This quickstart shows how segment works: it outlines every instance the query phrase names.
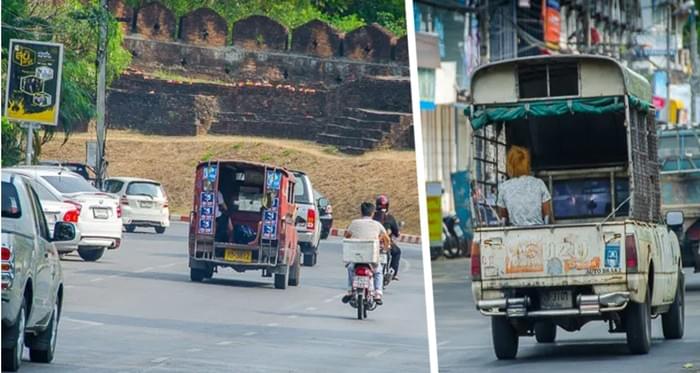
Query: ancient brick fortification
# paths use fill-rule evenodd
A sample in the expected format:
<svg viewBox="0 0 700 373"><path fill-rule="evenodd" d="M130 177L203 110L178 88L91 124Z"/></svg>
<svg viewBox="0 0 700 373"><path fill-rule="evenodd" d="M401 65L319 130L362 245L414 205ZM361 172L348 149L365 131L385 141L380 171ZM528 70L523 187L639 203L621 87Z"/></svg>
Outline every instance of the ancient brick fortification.
<svg viewBox="0 0 700 373"><path fill-rule="evenodd" d="M107 123L110 128L124 128L161 135L195 135L211 133L297 138L332 145L343 151L355 153L378 147L413 147L408 59L406 38L397 39L379 25L369 25L345 34L320 21L312 21L290 31L276 21L263 16L252 16L227 25L226 20L208 8L196 9L177 20L171 11L155 1L139 9L131 9L122 1L110 1L110 7L127 31L125 46L134 55L130 69L112 84L108 93Z"/></svg>

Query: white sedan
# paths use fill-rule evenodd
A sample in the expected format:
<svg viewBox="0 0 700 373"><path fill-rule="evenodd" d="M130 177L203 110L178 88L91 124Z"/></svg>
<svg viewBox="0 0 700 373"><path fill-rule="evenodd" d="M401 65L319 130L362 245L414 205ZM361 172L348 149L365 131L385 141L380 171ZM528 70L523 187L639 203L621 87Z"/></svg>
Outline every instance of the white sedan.
<svg viewBox="0 0 700 373"><path fill-rule="evenodd" d="M73 205L76 209L68 219L75 222L81 234L80 240L77 246L79 256L86 261L98 261L107 249L116 249L121 245L122 233L121 208L117 197L113 195L99 191L82 177L64 168L45 166L24 166L10 168L12 172L20 173L30 178L38 185L54 196L69 204Z"/></svg>
<svg viewBox="0 0 700 373"><path fill-rule="evenodd" d="M168 200L165 191L159 182L147 179L124 177L114 177L105 180L103 190L116 195L120 198L120 203L122 210L122 219L124 227L127 232L133 232L136 227L151 227L155 229L156 233L162 234L170 226Z"/></svg>

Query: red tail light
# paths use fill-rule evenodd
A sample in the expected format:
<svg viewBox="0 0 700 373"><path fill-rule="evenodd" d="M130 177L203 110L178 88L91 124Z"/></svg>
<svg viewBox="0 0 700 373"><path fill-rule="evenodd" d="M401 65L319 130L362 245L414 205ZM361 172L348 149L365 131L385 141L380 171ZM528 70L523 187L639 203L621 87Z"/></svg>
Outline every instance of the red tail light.
<svg viewBox="0 0 700 373"><path fill-rule="evenodd" d="M122 209L120 205L117 205L116 210L117 218L121 218L122 214Z"/></svg>
<svg viewBox="0 0 700 373"><path fill-rule="evenodd" d="M355 275L360 276L369 276L371 275L371 271L370 268L363 266L359 266L355 268Z"/></svg>
<svg viewBox="0 0 700 373"><path fill-rule="evenodd" d="M12 283L14 279L14 259L12 249L8 247L2 246L1 253L1 260L2 282L2 290L6 289L12 286Z"/></svg>
<svg viewBox="0 0 700 373"><path fill-rule="evenodd" d="M480 249L480 245L478 242L474 241L471 248L471 275L473 280L480 280L481 274L481 266Z"/></svg>
<svg viewBox="0 0 700 373"><path fill-rule="evenodd" d="M631 234L627 234L625 241L625 248L626 262L627 272L636 272L638 267L638 260L636 244L635 235Z"/></svg>
<svg viewBox="0 0 700 373"><path fill-rule="evenodd" d="M316 212L314 209L310 209L308 210L307 211L307 220L306 218L307 224L307 229L313 229L315 228L316 218Z"/></svg>
<svg viewBox="0 0 700 373"><path fill-rule="evenodd" d="M63 221L68 222L77 223L80 215L80 210L76 209L74 209L66 212L63 217Z"/></svg>

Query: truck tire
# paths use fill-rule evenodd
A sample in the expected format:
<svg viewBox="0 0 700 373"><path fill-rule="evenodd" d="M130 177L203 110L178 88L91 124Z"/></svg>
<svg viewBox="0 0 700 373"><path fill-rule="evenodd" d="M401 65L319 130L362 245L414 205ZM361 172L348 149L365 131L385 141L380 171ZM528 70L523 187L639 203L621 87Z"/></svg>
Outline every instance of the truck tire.
<svg viewBox="0 0 700 373"><path fill-rule="evenodd" d="M24 348L24 343L26 320L27 315L26 310L26 300L22 298L22 302L17 319L14 325L2 333L7 333L7 335L3 335L3 341L9 340L8 347L3 343L2 354L2 371L8 371L13 372L18 370L21 364Z"/></svg>
<svg viewBox="0 0 700 373"><path fill-rule="evenodd" d="M535 336L538 343L552 343L556 340L557 325L550 321L542 321L535 323Z"/></svg>
<svg viewBox="0 0 700 373"><path fill-rule="evenodd" d="M93 262L99 260L103 255L106 249L104 247L98 248L84 248L86 247L77 249L79 255L84 261L89 262Z"/></svg>
<svg viewBox="0 0 700 373"><path fill-rule="evenodd" d="M684 331L684 301L685 291L684 276L681 271L679 274L678 284L675 298L670 308L666 313L662 314L662 326L663 334L665 339L679 339L683 337Z"/></svg>
<svg viewBox="0 0 700 373"><path fill-rule="evenodd" d="M303 253L303 266L311 267L315 265L317 261L317 252L313 252Z"/></svg>
<svg viewBox="0 0 700 373"><path fill-rule="evenodd" d="M625 322L627 342L630 352L634 354L646 354L649 352L651 343L651 324L650 301L650 290L647 288L645 302L643 303L630 302L627 307L625 313Z"/></svg>
<svg viewBox="0 0 700 373"><path fill-rule="evenodd" d="M515 357L517 353L519 338L517 332L508 319L502 316L494 316L491 320L493 345L496 356L499 360L516 358Z"/></svg>
<svg viewBox="0 0 700 373"><path fill-rule="evenodd" d="M28 344L30 347L30 358L32 362L49 363L53 360L56 344L60 312L59 305L59 299L57 298L52 312L50 321L46 329L35 336L27 337Z"/></svg>
<svg viewBox="0 0 700 373"><path fill-rule="evenodd" d="M300 284L301 266L301 260L300 256L297 256L297 257L294 264L290 269L288 281L288 285L291 286L299 286Z"/></svg>
<svg viewBox="0 0 700 373"><path fill-rule="evenodd" d="M133 225L124 225L125 230L129 233L133 233L135 230L135 226Z"/></svg>
<svg viewBox="0 0 700 373"><path fill-rule="evenodd" d="M203 280L206 276L206 271L198 268L190 268L190 277L191 281L196 282L202 282Z"/></svg>
<svg viewBox="0 0 700 373"><path fill-rule="evenodd" d="M277 289L282 289L282 290L286 289L288 280L288 272L282 273L284 274L276 273L274 275L274 287Z"/></svg>

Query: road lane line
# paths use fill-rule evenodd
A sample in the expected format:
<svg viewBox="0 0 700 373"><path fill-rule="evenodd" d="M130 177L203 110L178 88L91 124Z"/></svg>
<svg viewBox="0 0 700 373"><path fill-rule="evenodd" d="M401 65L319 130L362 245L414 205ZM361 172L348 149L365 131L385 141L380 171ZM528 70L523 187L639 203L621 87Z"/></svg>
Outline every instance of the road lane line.
<svg viewBox="0 0 700 373"><path fill-rule="evenodd" d="M158 364L162 363L170 358L166 357L159 357L161 358L157 358L150 361L153 363Z"/></svg>
<svg viewBox="0 0 700 373"><path fill-rule="evenodd" d="M203 349L195 348L191 348L185 351L188 352L192 353L196 352L201 352L202 350Z"/></svg>
<svg viewBox="0 0 700 373"><path fill-rule="evenodd" d="M384 349L380 349L372 351L371 351L365 355L366 357L371 358L377 358L385 353L390 349L386 348L382 348Z"/></svg>
<svg viewBox="0 0 700 373"><path fill-rule="evenodd" d="M63 316L65 317L60 318L64 321L68 321L72 322L79 323L92 326L100 326L104 325L103 323L91 321L86 320L74 319L67 317Z"/></svg>
<svg viewBox="0 0 700 373"><path fill-rule="evenodd" d="M150 271L154 269L153 267L147 267L139 270L133 271L136 273L141 273Z"/></svg>
<svg viewBox="0 0 700 373"><path fill-rule="evenodd" d="M252 336L257 334L257 332L251 332L253 331L244 333L244 336Z"/></svg>
<svg viewBox="0 0 700 373"><path fill-rule="evenodd" d="M102 278L94 278L88 281L92 282L96 282L101 281L104 279Z"/></svg>
<svg viewBox="0 0 700 373"><path fill-rule="evenodd" d="M450 341L448 340L444 340L446 341L443 341L437 344L438 347L444 346L450 343Z"/></svg>
<svg viewBox="0 0 700 373"><path fill-rule="evenodd" d="M215 344L222 346L229 345L233 343L232 341L222 341Z"/></svg>
<svg viewBox="0 0 700 373"><path fill-rule="evenodd" d="M308 307L304 310L309 311L315 311L318 309L315 307Z"/></svg>
<svg viewBox="0 0 700 373"><path fill-rule="evenodd" d="M280 325L277 323L268 323L267 326L270 327L275 327Z"/></svg>
<svg viewBox="0 0 700 373"><path fill-rule="evenodd" d="M162 265L157 266L156 268L166 268L174 266L181 263L177 262L174 262L176 263L170 263Z"/></svg>
<svg viewBox="0 0 700 373"><path fill-rule="evenodd" d="M73 288L76 286L74 285L65 285L64 288L67 289Z"/></svg>

